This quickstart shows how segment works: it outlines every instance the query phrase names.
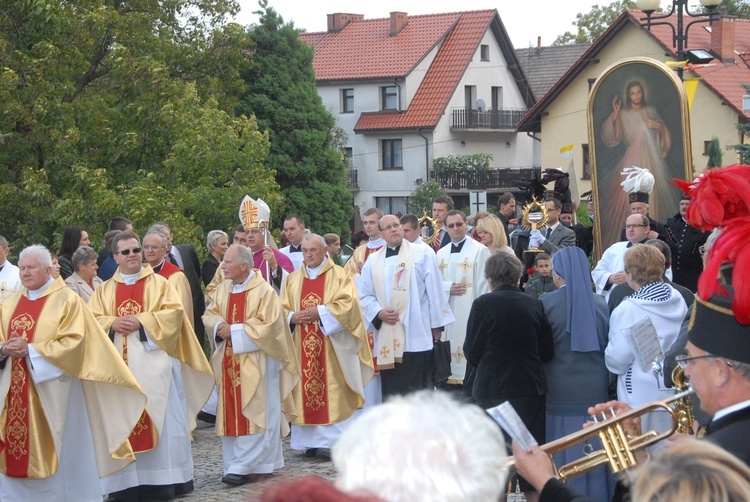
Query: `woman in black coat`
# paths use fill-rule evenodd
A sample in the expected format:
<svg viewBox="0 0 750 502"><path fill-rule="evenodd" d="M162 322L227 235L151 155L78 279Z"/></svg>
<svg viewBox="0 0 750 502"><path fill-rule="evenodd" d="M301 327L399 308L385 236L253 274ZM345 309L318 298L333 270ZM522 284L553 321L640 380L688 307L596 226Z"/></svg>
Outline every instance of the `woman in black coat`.
<svg viewBox="0 0 750 502"><path fill-rule="evenodd" d="M467 325L467 334L463 349L466 358L476 369L471 394L477 404L486 410L508 400L540 445L545 443L545 397L547 390L543 364L554 357L554 347L551 328L544 311L541 301L522 292L518 286L523 270L523 265L516 257L506 253L495 253L486 261L485 274L492 288L491 292L481 296L474 301Z"/></svg>

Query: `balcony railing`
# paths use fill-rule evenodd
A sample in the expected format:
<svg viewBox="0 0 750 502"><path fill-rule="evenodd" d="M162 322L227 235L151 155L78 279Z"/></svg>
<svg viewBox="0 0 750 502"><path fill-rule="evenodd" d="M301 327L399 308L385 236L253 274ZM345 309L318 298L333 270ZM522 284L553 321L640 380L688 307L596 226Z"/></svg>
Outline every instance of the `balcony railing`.
<svg viewBox="0 0 750 502"><path fill-rule="evenodd" d="M437 181L440 186L450 190L517 190L520 185L537 176L541 176L541 166L513 168L498 168L486 170L471 170L463 172L436 172L433 168L430 172L430 179Z"/></svg>
<svg viewBox="0 0 750 502"><path fill-rule="evenodd" d="M346 180L347 188L352 191L359 191L358 176L358 168L349 168L348 173Z"/></svg>
<svg viewBox="0 0 750 502"><path fill-rule="evenodd" d="M514 130L519 122L527 113L527 109L486 109L481 111L476 109L462 108L455 108L451 110L452 118L451 129L474 129L507 130Z"/></svg>

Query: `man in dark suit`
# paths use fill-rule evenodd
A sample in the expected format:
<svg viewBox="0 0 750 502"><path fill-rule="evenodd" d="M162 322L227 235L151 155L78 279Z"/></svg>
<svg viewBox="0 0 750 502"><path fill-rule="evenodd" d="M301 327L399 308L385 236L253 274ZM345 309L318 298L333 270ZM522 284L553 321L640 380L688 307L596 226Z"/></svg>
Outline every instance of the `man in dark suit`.
<svg viewBox="0 0 750 502"><path fill-rule="evenodd" d="M434 251L436 252L441 248L451 242L450 236L445 226L445 217L449 211L454 210L454 200L449 196L439 196L434 200L432 208L432 217L435 221L439 229L439 237L433 244Z"/></svg>
<svg viewBox="0 0 750 502"><path fill-rule="evenodd" d="M108 232L115 230L124 231L132 231L132 223L127 218L121 217L115 217L110 220L108 227ZM101 267L104 262L107 258L112 256L111 250L105 245L105 247L99 251L97 262L98 267ZM105 278L100 276L104 280L110 279L111 275Z"/></svg>
<svg viewBox="0 0 750 502"><path fill-rule="evenodd" d="M687 210L690 203L690 197L683 195L680 201L678 214L667 220L667 227L676 241L676 245L674 254L673 275L674 282L683 286L694 292L697 291L698 279L703 269L703 262L700 249L706 242L709 232L704 232L690 225L686 219Z"/></svg>
<svg viewBox="0 0 750 502"><path fill-rule="evenodd" d="M190 285L193 307L193 312L195 331L197 337L202 347L205 339L205 328L202 319L205 309L205 300L201 284L201 264L194 246L190 244L181 244L177 245L173 244L171 230L167 224L163 222L156 222L149 230L154 229L162 231L167 237L168 241L168 254L167 259L173 264L179 267L185 274Z"/></svg>
<svg viewBox="0 0 750 502"><path fill-rule="evenodd" d="M500 198L498 202L499 206L499 211L498 215L503 225L508 242L510 243L510 238L509 223L511 219L515 217L516 209L516 200L514 196L511 192L505 192Z"/></svg>
<svg viewBox="0 0 750 502"><path fill-rule="evenodd" d="M533 266L533 263L528 263L524 261L524 251L529 248L538 247L548 254L552 255L557 251L562 248L576 245L576 239L575 232L571 229L563 225L559 220L562 204L558 198L549 198L543 203L547 209L547 227L543 230L522 231L517 234L516 241L514 248L516 255L524 264L526 268Z"/></svg>

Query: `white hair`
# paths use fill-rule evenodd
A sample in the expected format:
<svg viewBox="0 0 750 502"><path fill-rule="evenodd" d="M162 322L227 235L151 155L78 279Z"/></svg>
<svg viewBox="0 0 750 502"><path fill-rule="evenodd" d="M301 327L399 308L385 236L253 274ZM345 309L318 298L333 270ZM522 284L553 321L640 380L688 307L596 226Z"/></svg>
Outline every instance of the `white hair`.
<svg viewBox="0 0 750 502"><path fill-rule="evenodd" d="M206 249L210 254L213 250L213 246L217 245L221 238L227 238L228 240L228 235L224 231L220 230L212 230L207 234L207 238Z"/></svg>
<svg viewBox="0 0 750 502"><path fill-rule="evenodd" d="M153 235L155 235L160 238L163 247L167 248L168 244L168 239L166 234L162 230L157 228L157 225L153 225L146 233L143 238L145 240L146 237ZM163 226L159 226L163 228Z"/></svg>
<svg viewBox="0 0 750 502"><path fill-rule="evenodd" d="M253 267L254 261L254 257L252 251L248 248L240 244L232 244L227 250L236 249L236 259L238 263L248 265L251 270Z"/></svg>
<svg viewBox="0 0 750 502"><path fill-rule="evenodd" d="M52 267L52 260L51 255L48 249L42 245L36 244L27 247L20 252L19 257L19 262L26 258L37 257L39 264L43 267Z"/></svg>
<svg viewBox="0 0 750 502"><path fill-rule="evenodd" d="M465 502L498 500L504 491L508 471L504 438L498 425L479 407L458 402L443 392L424 391L397 398L367 410L349 426L334 445L332 451L333 462L338 472L336 485L346 491L367 490L390 502L425 500L433 502Z"/></svg>
<svg viewBox="0 0 750 502"><path fill-rule="evenodd" d="M323 248L327 248L327 244L324 238L318 234L312 233L308 233L303 236L303 241L317 241Z"/></svg>

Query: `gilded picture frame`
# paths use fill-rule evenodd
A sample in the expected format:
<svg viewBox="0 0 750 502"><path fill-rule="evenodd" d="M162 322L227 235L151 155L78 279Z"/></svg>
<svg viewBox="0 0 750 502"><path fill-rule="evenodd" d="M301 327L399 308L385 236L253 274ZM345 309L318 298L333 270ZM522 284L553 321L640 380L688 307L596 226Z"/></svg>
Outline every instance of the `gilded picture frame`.
<svg viewBox="0 0 750 502"><path fill-rule="evenodd" d="M649 169L655 178L655 186L649 202L649 216L662 223L678 212L680 191L669 182L674 178L691 179L693 169L688 101L684 86L673 70L663 63L654 59L638 57L621 60L605 69L593 85L588 100L587 115L594 210L594 259L598 260L605 249L619 240L627 217L630 213L628 196L619 185L626 176L619 174L627 167L636 166Z"/></svg>

